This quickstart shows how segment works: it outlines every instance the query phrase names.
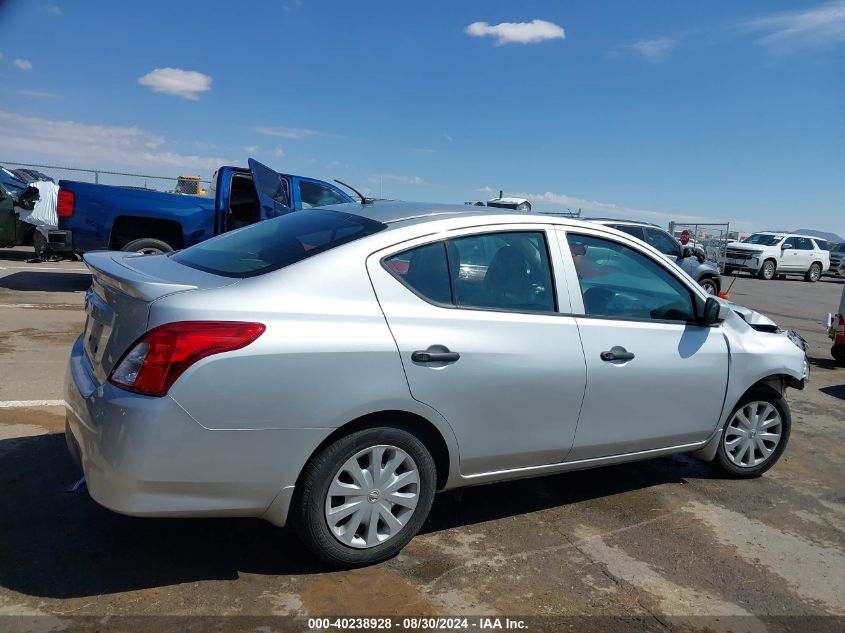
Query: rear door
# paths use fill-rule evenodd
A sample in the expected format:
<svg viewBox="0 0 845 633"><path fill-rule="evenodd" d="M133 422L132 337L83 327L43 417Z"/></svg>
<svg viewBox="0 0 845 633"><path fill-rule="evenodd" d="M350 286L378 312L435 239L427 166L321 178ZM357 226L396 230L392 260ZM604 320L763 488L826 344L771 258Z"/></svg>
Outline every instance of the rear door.
<svg viewBox="0 0 845 633"><path fill-rule="evenodd" d="M723 406L728 379L729 353L721 328L695 325L694 291L668 266L637 245L586 229L561 235L573 308L583 344L587 370L587 387L573 447L567 461L587 459L696 443L707 439L717 426Z"/></svg>
<svg viewBox="0 0 845 633"><path fill-rule="evenodd" d="M273 218L291 212L293 208L291 193L291 185L289 178L250 158L248 162L261 207L261 219Z"/></svg>
<svg viewBox="0 0 845 633"><path fill-rule="evenodd" d="M378 298L398 347L412 396L440 413L451 424L459 444L461 472L467 475L561 462L571 448L585 387L585 364L577 327L569 312L568 292L555 289L553 279L560 274L550 253L559 253L554 232L534 225L512 225L450 233L450 239L424 238L373 254L366 263Z"/></svg>

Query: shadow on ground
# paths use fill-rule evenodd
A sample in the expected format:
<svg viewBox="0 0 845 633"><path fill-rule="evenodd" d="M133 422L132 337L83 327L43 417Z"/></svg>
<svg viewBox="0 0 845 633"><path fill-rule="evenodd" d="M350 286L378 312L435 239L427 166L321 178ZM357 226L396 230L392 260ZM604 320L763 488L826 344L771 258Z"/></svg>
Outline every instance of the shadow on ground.
<svg viewBox="0 0 845 633"><path fill-rule="evenodd" d="M845 400L845 385L837 385L833 386L822 387L818 390L825 394L841 400Z"/></svg>
<svg viewBox="0 0 845 633"><path fill-rule="evenodd" d="M291 530L281 530L259 519L148 519L125 517L102 508L91 500L84 485L76 491L69 490L80 475L69 456L62 433L0 440L0 586L31 596L57 598L92 596L196 581L236 579L240 571L261 574L308 574L328 571L310 557ZM633 490L709 476L708 466L682 457L491 485L438 495L423 532L431 532L545 509Z"/></svg>
<svg viewBox="0 0 845 633"><path fill-rule="evenodd" d="M87 273L57 272L48 272L28 271L11 274L0 278L0 288L21 291L68 292L85 291L91 284L91 275Z"/></svg>

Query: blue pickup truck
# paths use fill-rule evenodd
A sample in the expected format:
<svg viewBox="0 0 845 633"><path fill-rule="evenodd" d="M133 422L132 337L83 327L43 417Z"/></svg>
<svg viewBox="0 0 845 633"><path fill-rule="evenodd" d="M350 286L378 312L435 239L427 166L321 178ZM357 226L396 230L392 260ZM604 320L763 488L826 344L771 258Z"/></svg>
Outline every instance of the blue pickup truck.
<svg viewBox="0 0 845 633"><path fill-rule="evenodd" d="M104 249L149 253L169 252L189 246L230 230L297 210L326 205L353 202L352 198L334 185L315 179L279 173L252 159L248 159L249 169L225 166L216 171L207 196L183 195L129 187L112 186L61 180L57 206L58 228L49 232L49 246L53 251L66 254L81 254L91 250Z"/></svg>

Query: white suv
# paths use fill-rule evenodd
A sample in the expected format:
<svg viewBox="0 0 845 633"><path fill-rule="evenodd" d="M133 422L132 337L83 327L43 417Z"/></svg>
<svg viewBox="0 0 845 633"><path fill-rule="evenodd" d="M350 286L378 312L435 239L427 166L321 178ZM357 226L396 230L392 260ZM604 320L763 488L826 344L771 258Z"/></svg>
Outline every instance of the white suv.
<svg viewBox="0 0 845 633"><path fill-rule="evenodd" d="M809 236L775 232L762 232L753 234L741 242L732 242L727 245L724 274L731 274L736 270L744 270L756 275L761 279L770 280L777 276L782 278L787 274L802 274L806 281L816 282L830 266L830 255L828 250L820 246L819 242L827 246L822 240Z"/></svg>

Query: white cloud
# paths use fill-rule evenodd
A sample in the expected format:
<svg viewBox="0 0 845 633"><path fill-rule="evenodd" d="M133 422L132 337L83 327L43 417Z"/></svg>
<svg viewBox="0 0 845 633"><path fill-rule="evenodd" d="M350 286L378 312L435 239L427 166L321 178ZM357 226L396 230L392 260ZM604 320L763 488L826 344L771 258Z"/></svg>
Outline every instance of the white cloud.
<svg viewBox="0 0 845 633"><path fill-rule="evenodd" d="M58 97L57 93L46 91L40 91L34 90L22 89L17 91L19 94L35 98L50 99L54 99Z"/></svg>
<svg viewBox="0 0 845 633"><path fill-rule="evenodd" d="M54 15L58 16L62 16L62 11L60 7L54 4L48 4L43 8L48 12Z"/></svg>
<svg viewBox="0 0 845 633"><path fill-rule="evenodd" d="M190 100L198 100L200 93L210 90L212 81L212 77L197 71L189 71L167 67L165 68L157 68L137 80L139 84L150 88L155 92L178 96Z"/></svg>
<svg viewBox="0 0 845 633"><path fill-rule="evenodd" d="M48 161L60 161L84 167L134 167L153 168L173 171L177 169L194 168L211 172L222 164L233 164L224 158L179 154L164 149L165 141L164 137L136 127L122 127L80 123L72 121L41 118L0 110L0 136L3 140L4 150L19 160Z"/></svg>
<svg viewBox="0 0 845 633"><path fill-rule="evenodd" d="M415 153L426 154L430 154L437 153L437 150L432 148L411 148L410 151Z"/></svg>
<svg viewBox="0 0 845 633"><path fill-rule="evenodd" d="M286 154L284 150L282 148L276 147L273 151L273 155L276 157L284 157Z"/></svg>
<svg viewBox="0 0 845 633"><path fill-rule="evenodd" d="M24 59L16 59L12 61L14 65L21 70L28 71L32 69L33 67L32 63L28 60Z"/></svg>
<svg viewBox="0 0 845 633"><path fill-rule="evenodd" d="M244 146L239 149L243 150L245 153L250 154L255 154L258 150L258 146L254 145L249 145L251 146Z"/></svg>
<svg viewBox="0 0 845 633"><path fill-rule="evenodd" d="M776 13L758 17L742 23L738 26L744 30L765 33L757 42L771 46L799 46L811 47L837 43L845 41L845 0L833 0L810 9Z"/></svg>
<svg viewBox="0 0 845 633"><path fill-rule="evenodd" d="M320 132L314 130L301 128L275 127L258 127L254 130L260 134L278 137L297 139L320 135Z"/></svg>
<svg viewBox="0 0 845 633"><path fill-rule="evenodd" d="M452 143L454 141L453 137L448 134L445 134L443 135L445 139L446 140L450 143Z"/></svg>
<svg viewBox="0 0 845 633"><path fill-rule="evenodd" d="M617 55L629 53L637 55L653 63L658 63L664 60L668 55L677 45L677 41L667 37L658 37L660 38L644 39L632 43L619 45L611 50L611 55Z"/></svg>
<svg viewBox="0 0 845 633"><path fill-rule="evenodd" d="M386 181L409 185L420 186L428 184L420 176L393 175L387 174L383 174L381 175L373 176L369 177L371 182L378 183L381 181Z"/></svg>
<svg viewBox="0 0 845 633"><path fill-rule="evenodd" d="M582 217L589 217L597 214L621 219L648 220L665 223L672 220L682 222L710 222L714 220L698 216L629 207L617 204L587 199L560 193L550 192L538 193L512 192L506 191L505 196L525 198L532 202L535 211L541 211L545 208L561 208L573 211L582 210ZM493 196L498 194L498 190L486 186L475 191Z"/></svg>
<svg viewBox="0 0 845 633"><path fill-rule="evenodd" d="M565 30L560 26L551 22L536 19L530 22L510 23L506 22L495 25L491 25L486 22L476 22L465 27L464 32L472 37L495 37L499 46L511 43L530 44L548 40L565 38Z"/></svg>

